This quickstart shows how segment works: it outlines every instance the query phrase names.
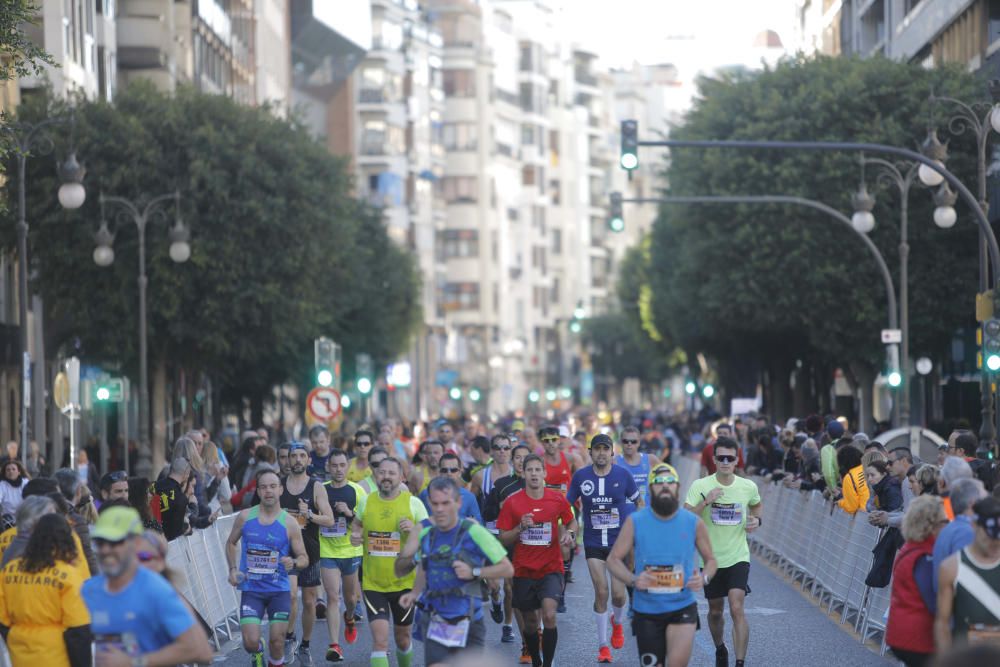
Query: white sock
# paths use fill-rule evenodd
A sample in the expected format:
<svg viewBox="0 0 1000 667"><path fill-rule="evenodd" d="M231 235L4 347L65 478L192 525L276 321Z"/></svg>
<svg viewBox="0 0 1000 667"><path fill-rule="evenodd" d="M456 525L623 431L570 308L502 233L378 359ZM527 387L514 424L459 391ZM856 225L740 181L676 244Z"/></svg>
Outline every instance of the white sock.
<svg viewBox="0 0 1000 667"><path fill-rule="evenodd" d="M605 612L594 612L598 630L598 639L599 647L608 646L608 636L609 614L606 610Z"/></svg>
<svg viewBox="0 0 1000 667"><path fill-rule="evenodd" d="M614 618L614 622L619 625L623 624L623 623L626 618L627 610L627 606L623 606L619 607L612 605L613 614Z"/></svg>
<svg viewBox="0 0 1000 667"><path fill-rule="evenodd" d="M282 665L284 662L284 657L283 655L276 660L272 658L268 657L269 664L276 665Z"/></svg>

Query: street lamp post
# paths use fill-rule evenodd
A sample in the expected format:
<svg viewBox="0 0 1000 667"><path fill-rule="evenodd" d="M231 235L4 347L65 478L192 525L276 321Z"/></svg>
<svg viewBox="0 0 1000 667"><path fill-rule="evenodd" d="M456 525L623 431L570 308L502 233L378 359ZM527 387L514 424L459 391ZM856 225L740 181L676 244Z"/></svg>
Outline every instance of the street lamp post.
<svg viewBox="0 0 1000 667"><path fill-rule="evenodd" d="M149 424L148 360L147 355L147 313L146 290L148 282L146 272L145 239L146 225L158 217L166 216L159 204L173 200L175 208L175 221L168 234L171 244L169 250L170 257L176 263L185 263L190 256L189 231L179 217L179 192L160 195L151 199L141 208L131 201L121 197L100 195L102 211L101 226L95 236L97 244L93 256L95 263L103 267L110 266L114 260L113 240L115 235L108 227L103 211L105 204L114 204L122 207L136 226L138 234L139 272L138 281L139 307L139 450L136 471L137 475L148 477L152 467L150 447Z"/></svg>
<svg viewBox="0 0 1000 667"><path fill-rule="evenodd" d="M31 387L31 365L27 317L28 289L28 257L27 248L28 224L26 218L26 165L28 154L48 154L53 148L53 141L48 131L52 126L67 121L62 117L53 117L34 124L22 121L1 125L0 130L12 144L17 156L18 184L18 221L16 226L18 255L18 308L22 374L22 384L20 408L20 448L23 465L27 465L29 437L28 412L30 401L29 395ZM58 192L58 200L64 209L76 209L84 204L86 193L82 182L86 171L76 160L75 153L71 152L66 161L58 168L62 182Z"/></svg>

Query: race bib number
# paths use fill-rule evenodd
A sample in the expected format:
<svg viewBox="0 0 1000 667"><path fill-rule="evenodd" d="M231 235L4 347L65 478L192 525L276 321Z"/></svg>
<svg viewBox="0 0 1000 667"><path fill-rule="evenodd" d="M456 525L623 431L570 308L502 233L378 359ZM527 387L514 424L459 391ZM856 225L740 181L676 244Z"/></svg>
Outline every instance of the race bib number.
<svg viewBox="0 0 1000 667"><path fill-rule="evenodd" d="M272 575L276 574L278 570L279 558L279 551L256 547L248 547L246 550L247 573L249 577Z"/></svg>
<svg viewBox="0 0 1000 667"><path fill-rule="evenodd" d="M653 575L655 583L648 588L648 592L654 594L673 594L681 592L684 586L684 572L682 566L668 565L645 565L645 571Z"/></svg>
<svg viewBox="0 0 1000 667"><path fill-rule="evenodd" d="M722 503L713 503L711 506L711 519L713 524L732 526L741 524L742 520L742 506L738 503L732 503L728 504Z"/></svg>
<svg viewBox="0 0 1000 667"><path fill-rule="evenodd" d="M529 546L549 546L552 541L552 523L534 524L531 528L523 530L520 535L520 543Z"/></svg>
<svg viewBox="0 0 1000 667"><path fill-rule="evenodd" d="M102 652L106 652L112 649L116 649L123 652L131 658L137 658L141 656L141 650L137 638L131 633L110 633L106 634L95 634L92 643L92 650L93 664L97 664L96 656Z"/></svg>
<svg viewBox="0 0 1000 667"><path fill-rule="evenodd" d="M1000 646L1000 626L980 624L974 624L968 628L968 640L970 644L989 644L995 646Z"/></svg>
<svg viewBox="0 0 1000 667"><path fill-rule="evenodd" d="M455 623L450 623L436 615L432 616L428 626L427 638L443 646L451 648L465 648L467 641L469 632L470 622L468 618Z"/></svg>
<svg viewBox="0 0 1000 667"><path fill-rule="evenodd" d="M611 508L609 509L596 509L591 511L591 520L592 528L596 530L611 529L618 529L620 526L619 512L617 508Z"/></svg>
<svg viewBox="0 0 1000 667"><path fill-rule="evenodd" d="M396 557L400 551L400 532L368 531L368 555L375 557Z"/></svg>
<svg viewBox="0 0 1000 667"><path fill-rule="evenodd" d="M486 529L491 533L495 535L499 535L499 531L496 526L496 521L488 521L485 525Z"/></svg>
<svg viewBox="0 0 1000 667"><path fill-rule="evenodd" d="M337 517L333 526L321 526L319 533L321 537L332 538L346 537L347 533L347 522L345 517Z"/></svg>

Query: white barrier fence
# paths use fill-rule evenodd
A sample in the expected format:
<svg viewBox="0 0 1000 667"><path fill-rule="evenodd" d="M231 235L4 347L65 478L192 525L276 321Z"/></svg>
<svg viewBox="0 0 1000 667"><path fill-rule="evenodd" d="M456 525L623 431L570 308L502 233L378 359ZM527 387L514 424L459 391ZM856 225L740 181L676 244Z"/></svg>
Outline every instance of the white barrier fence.
<svg viewBox="0 0 1000 667"><path fill-rule="evenodd" d="M890 588L870 588L864 583L873 562L873 550L883 530L869 524L863 511L854 516L844 512L817 492L802 492L756 478L763 505L762 527L750 535L751 546L758 555L774 564L803 589L808 591L831 613L839 610L841 624L850 622L863 641L882 636L881 653L887 651L884 640L885 620L890 598ZM676 466L682 485L682 499L692 480L699 478L700 466L699 461L685 457Z"/></svg>

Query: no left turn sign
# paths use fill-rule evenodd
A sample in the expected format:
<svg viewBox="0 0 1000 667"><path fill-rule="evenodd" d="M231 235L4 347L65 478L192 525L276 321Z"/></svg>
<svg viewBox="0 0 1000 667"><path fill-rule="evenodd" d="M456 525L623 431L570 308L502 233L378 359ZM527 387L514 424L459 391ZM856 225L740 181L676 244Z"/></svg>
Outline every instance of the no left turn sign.
<svg viewBox="0 0 1000 667"><path fill-rule="evenodd" d="M307 398L307 408L310 414L319 421L330 421L336 419L339 415L341 411L341 396L337 391L331 388L321 387L316 387L309 394Z"/></svg>

